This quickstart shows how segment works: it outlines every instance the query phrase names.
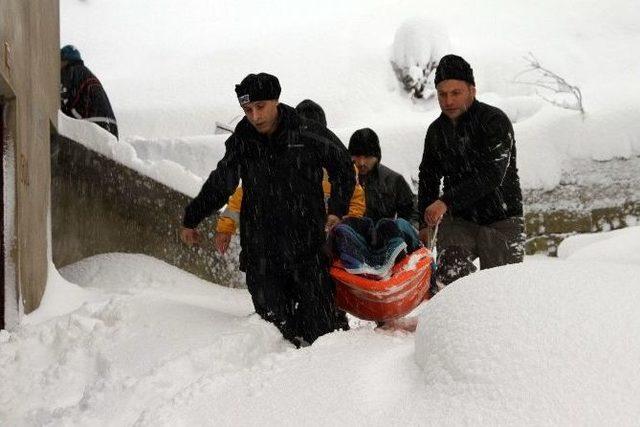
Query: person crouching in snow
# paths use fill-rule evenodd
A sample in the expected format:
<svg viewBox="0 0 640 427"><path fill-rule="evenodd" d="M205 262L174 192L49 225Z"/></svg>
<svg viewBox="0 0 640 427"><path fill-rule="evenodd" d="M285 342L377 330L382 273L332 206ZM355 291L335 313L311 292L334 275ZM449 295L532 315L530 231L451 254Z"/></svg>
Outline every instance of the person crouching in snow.
<svg viewBox="0 0 640 427"><path fill-rule="evenodd" d="M355 177L348 152L334 134L319 123L303 122L294 109L278 101L281 90L278 79L273 74L249 74L234 88L245 115L226 142L225 154L196 197L185 209L181 239L188 244L199 243L202 238L196 227L202 220L223 206L242 180L243 188L242 209L240 213L240 266L246 273L246 281L256 312L279 329L284 337L298 347L312 343L320 336L337 329L334 289L322 252L326 239L325 227L346 215L355 184ZM331 194L326 212L322 187L323 167L327 170L331 184Z"/></svg>
<svg viewBox="0 0 640 427"><path fill-rule="evenodd" d="M100 126L118 138L118 126L110 102L102 85L96 76L85 66L78 49L71 45L66 45L61 50L61 111L68 116L93 122Z"/></svg>
<svg viewBox="0 0 640 427"><path fill-rule="evenodd" d="M428 128L425 140L422 161L419 167L419 183L418 204L421 217L421 234L423 241L429 240L428 229L439 224L437 281L439 288L475 271L473 260L479 257L481 270L523 261L525 236L521 188L516 163L516 151L513 127L505 113L499 109L475 100L476 88L472 69L464 59L455 55L446 55L440 61L435 73L435 84L442 113Z"/></svg>

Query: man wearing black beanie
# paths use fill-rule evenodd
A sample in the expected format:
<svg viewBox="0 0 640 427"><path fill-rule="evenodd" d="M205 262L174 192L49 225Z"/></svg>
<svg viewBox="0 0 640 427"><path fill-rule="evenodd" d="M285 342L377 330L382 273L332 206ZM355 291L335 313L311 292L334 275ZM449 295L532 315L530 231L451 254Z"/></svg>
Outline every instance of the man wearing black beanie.
<svg viewBox="0 0 640 427"><path fill-rule="evenodd" d="M436 278L440 286L444 286L476 270L472 260L479 258L482 269L513 263L522 262L524 253L524 226L521 189L516 163L516 152L513 128L507 116L500 109L475 100L476 88L472 68L462 57L447 54L440 61L435 73L435 83L442 114L428 127L419 175L418 210L421 216L421 238L428 240L428 227L440 226L437 236L438 266Z"/></svg>
<svg viewBox="0 0 640 427"><path fill-rule="evenodd" d="M326 240L325 226L346 215L356 181L348 152L338 138L323 125L311 120L301 120L295 109L278 101L281 90L278 79L273 74L249 74L234 90L245 115L226 142L226 152L195 198L185 209L181 239L188 244L198 244L202 237L196 228L202 220L222 207L242 180L243 192L240 216L240 269L246 272L246 281L256 312L279 329L285 338L298 347L310 344L320 336L334 330L339 326L335 304L333 283L330 279L322 250ZM324 167L327 171L331 184L331 192L326 210L322 183Z"/></svg>
<svg viewBox="0 0 640 427"><path fill-rule="evenodd" d="M366 207L365 216L370 218L375 222L383 218L403 218L417 225L417 213L415 209L413 193L403 176L380 163L381 157L381 150L377 134L371 128L363 128L354 132L350 139L348 149L352 159L358 169L360 185L364 186Z"/></svg>

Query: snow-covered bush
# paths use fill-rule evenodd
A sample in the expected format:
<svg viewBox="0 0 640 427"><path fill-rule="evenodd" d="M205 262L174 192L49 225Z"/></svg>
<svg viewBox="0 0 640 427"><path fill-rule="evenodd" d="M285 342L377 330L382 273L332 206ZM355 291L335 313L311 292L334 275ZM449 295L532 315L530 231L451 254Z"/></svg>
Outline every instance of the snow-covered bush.
<svg viewBox="0 0 640 427"><path fill-rule="evenodd" d="M450 41L446 30L439 22L426 18L413 18L404 22L397 30L394 39L392 50L391 65L398 79L402 84L405 90L410 93L413 98L428 98L433 95L433 91L427 89L433 81L436 68L441 57L450 53Z"/></svg>

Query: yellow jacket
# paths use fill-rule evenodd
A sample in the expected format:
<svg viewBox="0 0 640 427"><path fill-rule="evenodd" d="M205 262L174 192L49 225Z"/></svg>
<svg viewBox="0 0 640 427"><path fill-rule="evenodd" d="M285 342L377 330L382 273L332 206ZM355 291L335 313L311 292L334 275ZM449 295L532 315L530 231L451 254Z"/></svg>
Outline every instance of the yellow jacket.
<svg viewBox="0 0 640 427"><path fill-rule="evenodd" d="M235 192L229 198L227 206L220 215L217 222L216 231L226 233L235 233L240 214L243 195L243 190L241 186L238 186ZM348 216L360 217L364 216L366 208L364 189L357 181L349 206ZM325 204L330 196L331 190L331 185L325 170L324 178L322 184L325 197Z"/></svg>

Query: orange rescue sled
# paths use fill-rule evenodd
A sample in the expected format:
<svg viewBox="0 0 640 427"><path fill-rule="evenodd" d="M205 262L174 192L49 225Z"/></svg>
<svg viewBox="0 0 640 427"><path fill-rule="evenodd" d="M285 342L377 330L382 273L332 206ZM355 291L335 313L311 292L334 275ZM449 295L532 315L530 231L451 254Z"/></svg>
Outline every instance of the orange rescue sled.
<svg viewBox="0 0 640 427"><path fill-rule="evenodd" d="M362 319L380 321L386 321L402 317L419 305L422 301L429 298L429 291L432 257L431 252L426 248L422 247L407 256L393 267L390 278L377 280L349 273L343 268L340 261L336 259L330 269L330 273L336 284L336 302L338 307Z"/></svg>

